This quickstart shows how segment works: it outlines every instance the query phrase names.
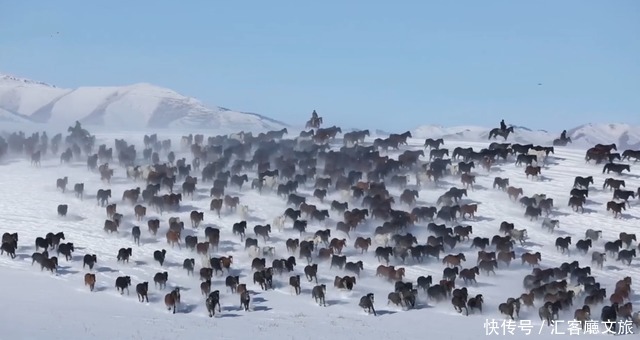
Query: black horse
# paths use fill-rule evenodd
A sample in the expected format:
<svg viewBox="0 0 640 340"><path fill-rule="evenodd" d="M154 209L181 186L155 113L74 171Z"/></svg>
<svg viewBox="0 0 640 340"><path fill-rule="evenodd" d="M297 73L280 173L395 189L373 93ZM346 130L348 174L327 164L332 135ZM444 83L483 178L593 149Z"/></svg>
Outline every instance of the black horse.
<svg viewBox="0 0 640 340"><path fill-rule="evenodd" d="M570 137L568 137L564 139L560 138L554 139L552 144L554 145L552 146L565 146L570 143L572 143L572 141Z"/></svg>
<svg viewBox="0 0 640 340"><path fill-rule="evenodd" d="M488 139L497 138L498 136L502 136L506 141L509 135L509 134L514 132L514 130L513 126L512 126L502 130L499 128L495 128L491 130L489 134Z"/></svg>

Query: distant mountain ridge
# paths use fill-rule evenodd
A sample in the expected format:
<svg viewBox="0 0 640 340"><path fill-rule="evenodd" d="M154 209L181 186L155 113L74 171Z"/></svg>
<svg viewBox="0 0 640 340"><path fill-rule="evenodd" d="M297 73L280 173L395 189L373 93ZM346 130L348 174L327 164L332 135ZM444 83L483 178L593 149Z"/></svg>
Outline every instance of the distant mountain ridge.
<svg viewBox="0 0 640 340"><path fill-rule="evenodd" d="M290 125L260 114L234 111L223 107L208 107L196 99L182 95L172 90L146 83L141 83L124 86L113 86L105 87L95 86L72 89L60 88L47 83L4 74L0 74L0 124L7 123L27 124L32 123L66 126L72 125L77 119L84 125L133 130L151 128L216 129L220 132L278 130ZM598 143L606 144L616 143L619 149L640 149L640 127L622 123L614 124L585 124L566 130L574 143L569 145L584 147ZM442 138L455 140L488 141L488 135L491 128L475 126L461 126L445 127L437 125L424 125L412 130L413 137L422 139L427 138ZM509 137L508 142L550 145L554 139L559 137L560 131L550 133L545 130L534 130L521 126L514 126L515 133ZM375 135L389 135L388 131L372 130ZM496 141L504 140L500 136Z"/></svg>
<svg viewBox="0 0 640 340"><path fill-rule="evenodd" d="M208 107L196 99L182 95L172 90L145 83L122 86L113 86L103 87L95 86L72 89L61 88L42 82L0 74L0 121L20 123L30 122L51 124L70 125L77 120L84 124L114 128L120 127L129 129L142 128L171 128L175 127L255 131L262 130L280 129L289 125L277 120L258 114L234 111L223 107Z"/></svg>

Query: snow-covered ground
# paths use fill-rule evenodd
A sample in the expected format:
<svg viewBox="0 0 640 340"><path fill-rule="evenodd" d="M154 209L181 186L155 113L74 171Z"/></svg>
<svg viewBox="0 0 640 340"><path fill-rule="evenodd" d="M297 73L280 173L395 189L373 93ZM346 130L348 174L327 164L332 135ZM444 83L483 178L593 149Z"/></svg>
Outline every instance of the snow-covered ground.
<svg viewBox="0 0 640 340"><path fill-rule="evenodd" d="M628 189L636 190L640 184L637 165L631 164L631 175L601 175L601 167L584 163L584 149L556 147L556 152L547 159L540 182L525 178L524 169L510 162L495 166L490 173L476 167L477 185L462 202L477 202L479 206L476 220L460 221L473 226L473 236L493 237L502 221L514 222L519 229L527 228L530 239L522 246L516 247L516 259L509 268L501 266L495 276L479 275L477 285L468 285L469 295L484 294L484 311L466 316L456 313L448 300L437 305L421 292L417 309L406 310L387 304L387 295L394 290L393 284L374 275L378 262L374 255L375 244L363 256L352 247L356 236L369 237L381 222L370 219L352 235L343 253L351 261L363 260L364 269L353 290L348 292L333 288L333 277L347 275L344 271L329 268L329 262L319 262L319 283L327 284L327 307L317 306L310 293L315 284L304 279L304 260L299 260L294 273L275 277L274 290L264 291L252 281L251 260L239 238L231 233L232 224L241 220L239 214L223 210L221 219L209 210L209 190L212 183L199 184L195 199L184 199L179 212L159 215L149 207L144 222L135 221L132 206L121 201L123 190L146 186L126 178L124 169L118 167L110 184L101 182L98 174L87 170L85 157L62 166L57 156L43 158L41 167L33 167L26 157L7 156L0 162L0 232L19 232L19 247L16 260L0 255L0 264L3 337L10 339L60 338L133 339L169 339L211 336L222 339L324 339L328 338L397 339L474 339L489 334L484 322L494 320L501 327L505 319L496 309L499 304L524 292L521 281L532 269L520 264L520 255L526 251L542 253L542 267L547 268L576 260L583 266L590 265L592 250L603 251L603 242L617 239L620 231L637 232L640 213L636 199L619 220L605 210L605 203L611 199L611 191L601 189L606 177L624 178ZM207 314L197 273L200 267L198 256L188 249L171 248L164 240L169 216L179 216L185 223L184 235L196 235L203 240L205 226L217 226L222 229L220 249L210 256L233 256L232 272L253 292L251 312L240 310L238 295L229 292L223 283L226 275L214 277L213 288L221 292L222 313L211 319ZM495 176L509 178L512 186L523 188L525 195L543 193L555 200L556 207L550 217L560 219L560 228L553 233L541 229L540 221L531 222L523 216L524 209L491 185ZM258 193L249 187L255 173L249 171L249 181L240 192L231 185L226 193L240 197L240 203L249 206L247 237L253 237L253 225L270 223L287 208L283 199L270 192ZM63 242L73 242L76 250L71 261L60 260L60 268L55 276L30 262L35 238L64 230L66 238ZM593 276L611 292L616 281L626 276L640 280L640 262L625 266L610 257L602 270L593 268ZM603 229L603 237L587 255L580 255L572 244L571 255L562 254L554 248L555 238L572 235L574 242L583 238L586 228ZM102 230L106 217L105 208L96 204L95 193L100 188L113 190L113 199L125 220L118 234L107 234ZM590 175L595 179L583 214L573 212L566 204L574 177ZM418 276L432 275L435 283L442 277L443 263L431 260L419 265L409 258L404 265L394 258L391 263L406 268L406 281L415 282ZM515 337L526 334L519 326L531 319L532 337L550 339L563 335L552 334L553 327L541 327L537 309L524 309L516 322ZM451 186L462 187L457 177L449 177L440 188L429 184L419 190L418 205L435 206L436 199ZM289 258L284 243L286 239L299 237L288 221L283 232L274 230L270 241L263 244L276 247L276 258ZM140 156L144 132L100 133L96 145L107 143L110 148L117 137L136 144ZM96 291L92 292L84 285L82 259L85 254L97 254L98 262L93 271L97 277ZM182 302L175 316L166 310L162 297L174 287L181 287ZM342 215L332 211L327 223L310 223L307 236L320 229L332 228L332 237L344 238L334 227ZM368 315L358 307L358 299L369 292L375 293L378 316ZM465 242L444 253L466 253L465 268L475 265L477 252ZM132 277L131 294L120 295L114 288L115 278L124 275ZM573 319L573 311L582 305L583 297L577 297L573 310L562 313L558 331L569 334L568 321ZM139 303L136 297L135 285L144 281L150 282L149 303ZM476 150L488 146L488 141L456 142L445 139L445 147L452 151L455 146L472 147ZM188 215L192 210L205 211L205 221L196 231L191 228ZM302 294L296 297L287 283L291 274L302 274ZM167 288L160 290L153 286L154 273L169 271ZM117 263L116 258L119 249L133 247L133 255L129 264ZM147 231L146 220L157 217L161 218L161 229L155 237ZM342 201L341 193L331 193L322 204L311 196L308 201L326 210L333 199ZM427 238L426 223L420 223L410 230L423 245ZM188 276L182 265L184 258L196 258L196 276ZM130 232L133 225L140 225L142 230L141 246L134 245ZM162 268L153 258L153 251L167 249L167 261ZM171 138L174 151L180 151L179 134L159 133L159 139ZM85 199L80 201L72 192L73 184L85 183ZM69 177L68 192L56 190L56 178ZM69 204L69 214L60 218L56 213L57 204ZM423 139L415 138L403 149L422 149ZM298 191L308 195L313 191L311 183ZM492 336L512 336L499 327ZM592 310L594 319L599 319L601 305ZM177 158L185 157L190 161L190 154L178 152ZM408 206L397 203L396 209L409 210ZM640 302L638 295L632 295L632 303ZM360 206L353 200L349 208ZM390 189L396 196L400 190Z"/></svg>

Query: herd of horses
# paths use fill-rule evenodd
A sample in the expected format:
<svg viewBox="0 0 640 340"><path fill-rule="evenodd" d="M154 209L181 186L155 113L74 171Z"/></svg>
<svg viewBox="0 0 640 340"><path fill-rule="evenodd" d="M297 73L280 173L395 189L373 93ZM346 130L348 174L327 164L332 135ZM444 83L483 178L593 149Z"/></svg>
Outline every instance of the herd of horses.
<svg viewBox="0 0 640 340"><path fill-rule="evenodd" d="M132 141L117 138L113 146L96 145L96 137L76 124L65 138L59 135L13 133L0 140L0 157L26 155L37 168L44 156L59 157L61 163L86 159L89 176L100 176L104 188L96 188L96 203L105 209L104 233L117 233L130 224L131 241L118 251L118 261L125 262L136 253L129 245L141 247L140 238L145 220L149 235L165 238L170 251L183 246L197 254L196 258L186 257L181 268L201 281L202 303L211 317L220 312L220 289L212 290L212 280L223 274L225 286L238 296L238 304L248 311L254 290L273 290L278 283L290 286L294 295L299 295L305 278L312 285L311 296L319 305L326 306L327 283L317 284L322 271L340 270L333 280L333 290L350 291L360 283L360 274L370 269L380 278L379 285L389 285L388 302L404 308L419 308L421 298L435 304L448 300L460 313L483 312L484 294L471 294L478 276L509 270L510 263L518 258L533 271L523 278L524 293L498 304L497 311L512 319L518 317L521 306L532 307L536 301L540 318L550 324L563 312L583 322L591 318L591 308L604 305L598 318L604 322L624 318L640 325L639 313L632 310L632 278L624 275L612 288L606 288L593 276L591 267L575 261L543 269L544 252L515 252L530 240L526 229L504 220L492 235L482 235L467 222L482 214L482 205L463 202L476 190L499 190L525 209L523 214L553 232L561 222L554 218L554 200L543 193L525 194L522 188L511 186L508 178L494 177L493 189L475 188L475 164L488 170L518 162L524 166L523 176L536 178L545 172L544 160L555 152L554 146L566 145L571 139L553 141L552 146L493 143L483 150L456 147L450 155L444 139L426 139L423 150L405 149L411 133L395 134L366 143L369 130L346 132L343 145L336 142L340 127L321 128L322 120L314 111L305 131L295 138L286 138L287 129L255 135L243 132L229 136L190 135L181 137L179 149L169 140L159 140L156 134L144 136L141 156ZM69 261L76 247L65 238L64 230L57 233L44 231L36 240L32 261L53 274L61 261L51 251ZM611 171L619 176L640 158L639 150L626 150L620 156L615 145L595 145L586 152L585 162L604 163L603 173ZM288 207L270 220L251 226L251 208L236 194L250 190L282 199ZM634 231L621 231L618 239L605 242L603 252L592 250L592 264L601 267L605 258L612 257L630 265L636 254ZM237 216L237 222L227 225L207 225L201 235L191 235L179 217L184 200L195 201L204 199L195 194L199 188L209 188L209 211L188 211L191 228L198 234L204 221L215 221L224 216ZM602 185L614 190L613 199L605 204L617 217L630 205L629 199L640 197L640 191L625 190L625 180L611 177ZM237 268L232 255L219 256L219 246L225 235L238 238L252 259L250 268ZM576 177L568 203L578 211L585 202L593 177ZM19 228L2 234L2 251L15 259L16 251L30 249L19 245ZM425 273L413 281L405 279L407 268L420 269L426 262L442 265L442 280ZM426 190L441 191L449 178L463 185L445 189L434 207L417 204L417 198ZM83 278L91 291L100 279L93 269L99 258L88 249L82 264L90 268ZM575 246L586 254L602 236L601 231L588 229ZM110 190L112 177L125 173L133 188L122 192L122 202L113 199L120 196ZM177 286L166 293L163 303L174 313L179 310L182 290ZM373 292L362 295L357 306L376 315L376 300ZM175 269L168 269L148 279L163 289ZM133 284L130 276L120 276L113 284L122 295ZM136 283L139 302L148 301L149 281ZM558 251L570 253L571 237L558 237L555 244ZM275 232L294 232L297 237L274 241L270 236ZM78 200L83 199L85 184L78 180L72 190ZM374 268L364 266L369 249L380 264ZM168 251L157 249L152 257L162 266ZM69 184L68 176L56 180L56 186L63 194ZM469 249L477 249L477 264L467 264ZM491 131L489 137L502 136L506 139L513 129ZM288 254L282 258L276 257L275 247L286 247ZM352 243L357 252L345 256L342 250ZM68 205L57 206L61 218L67 215ZM419 240L414 234L426 229L429 238ZM580 306L572 315L569 310L574 303ZM124 218L129 209L135 218ZM323 228L332 220L333 227ZM157 234L164 225L167 231Z"/></svg>

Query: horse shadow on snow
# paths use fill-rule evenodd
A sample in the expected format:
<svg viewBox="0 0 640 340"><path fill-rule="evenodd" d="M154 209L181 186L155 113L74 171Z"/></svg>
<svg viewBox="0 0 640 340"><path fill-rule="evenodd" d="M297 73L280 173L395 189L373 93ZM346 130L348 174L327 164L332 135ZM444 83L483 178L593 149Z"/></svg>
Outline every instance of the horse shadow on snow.
<svg viewBox="0 0 640 340"><path fill-rule="evenodd" d="M564 230L558 229L554 229L553 234L554 235L562 236L565 235L570 235L572 234Z"/></svg>
<svg viewBox="0 0 640 340"><path fill-rule="evenodd" d="M629 220L633 219L634 220L638 220L639 218L630 214L627 213L624 213L620 214L620 216L621 219Z"/></svg>
<svg viewBox="0 0 640 340"><path fill-rule="evenodd" d="M117 270L113 269L109 267L99 267L95 269L96 272L103 273L111 273L120 272Z"/></svg>
<svg viewBox="0 0 640 340"><path fill-rule="evenodd" d="M553 210L550 214L549 218L550 217L552 216L554 217L559 216L566 217L564 216L569 216L572 214L565 212L564 212L557 210Z"/></svg>
<svg viewBox="0 0 640 340"><path fill-rule="evenodd" d="M272 310L272 308L265 306L253 306L253 311L268 311Z"/></svg>
<svg viewBox="0 0 640 340"><path fill-rule="evenodd" d="M389 310L376 310L376 314L379 316L389 315L397 313L397 311Z"/></svg>
<svg viewBox="0 0 640 340"><path fill-rule="evenodd" d="M71 266L59 266L57 269L57 273L61 275L74 274L76 274L80 272L76 270L71 270Z"/></svg>
<svg viewBox="0 0 640 340"><path fill-rule="evenodd" d="M490 222L495 220L494 218L482 216L476 216L475 218L471 219L463 219L463 221L470 221L477 222L484 221L488 221Z"/></svg>

